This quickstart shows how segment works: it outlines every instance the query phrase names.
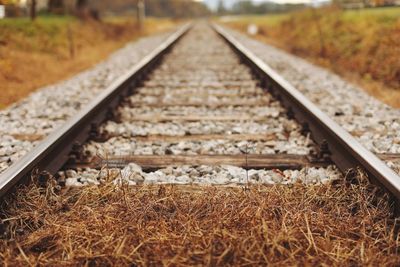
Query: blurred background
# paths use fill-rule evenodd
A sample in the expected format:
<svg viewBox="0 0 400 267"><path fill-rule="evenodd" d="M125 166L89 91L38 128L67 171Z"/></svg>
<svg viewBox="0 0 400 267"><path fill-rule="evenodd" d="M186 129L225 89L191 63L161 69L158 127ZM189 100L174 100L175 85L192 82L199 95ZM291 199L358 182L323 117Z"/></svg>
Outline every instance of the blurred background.
<svg viewBox="0 0 400 267"><path fill-rule="evenodd" d="M217 0L0 0L0 109L20 99L36 89L69 77L105 59L109 54L127 43L143 36L168 31L190 19L206 18L233 28L261 41L278 47L322 66L328 68L362 87L372 95L393 106L400 108L400 0Z"/></svg>

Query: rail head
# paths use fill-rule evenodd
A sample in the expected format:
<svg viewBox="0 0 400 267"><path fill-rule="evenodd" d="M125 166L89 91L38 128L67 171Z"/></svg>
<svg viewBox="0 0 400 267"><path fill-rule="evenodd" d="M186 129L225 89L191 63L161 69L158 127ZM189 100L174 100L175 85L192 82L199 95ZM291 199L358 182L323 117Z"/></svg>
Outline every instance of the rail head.
<svg viewBox="0 0 400 267"><path fill-rule="evenodd" d="M184 34L188 32L192 25L189 23L181 27L173 33L156 48L105 89L101 94L91 101L88 105L42 141L28 153L13 164L0 175L0 198L4 197L15 185L25 180L35 168L49 171L53 173L57 171L68 161L71 150L75 142L84 142L89 136L92 126L101 123L107 116L108 109L118 106L119 96L124 96L128 95L130 91L150 69Z"/></svg>
<svg viewBox="0 0 400 267"><path fill-rule="evenodd" d="M336 165L344 172L352 168L362 167L369 175L372 178L385 187L399 202L400 198L400 176L398 175L381 160L362 145L350 134L340 126L321 110L298 90L252 52L245 47L220 25L213 24L213 28L253 69L267 85L270 90L276 91L276 93L281 99L284 106L294 111L294 115L300 123L306 123L310 129L313 138L319 145L323 142L328 142L329 149L331 152L331 158Z"/></svg>

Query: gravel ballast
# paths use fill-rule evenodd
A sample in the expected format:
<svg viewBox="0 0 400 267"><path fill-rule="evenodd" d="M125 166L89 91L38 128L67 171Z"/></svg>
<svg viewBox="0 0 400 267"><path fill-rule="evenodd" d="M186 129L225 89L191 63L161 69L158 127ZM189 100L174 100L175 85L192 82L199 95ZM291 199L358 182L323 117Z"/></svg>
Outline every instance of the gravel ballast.
<svg viewBox="0 0 400 267"><path fill-rule="evenodd" d="M196 166L186 166L168 167L152 172L144 172L140 167L132 162L122 169L116 168L106 168L102 170L89 169L75 171L70 169L59 174L66 178L66 185L77 187L89 185L98 185L111 181L117 184L139 185L144 184L183 184L190 185L194 184L199 185L235 185L258 184L265 184L269 185L278 184L292 184L297 182L301 182L305 184L321 184L342 178L342 174L337 170L335 166L330 166L326 168L305 168L298 170L257 170L253 169L247 170L239 167L227 165L215 166L208 166L204 165Z"/></svg>
<svg viewBox="0 0 400 267"><path fill-rule="evenodd" d="M289 154L306 155L315 147L308 135L303 135L300 127L297 122L290 118L279 102L261 88L257 80L252 78L251 71L217 35L208 26L196 25L165 57L162 62L136 90L134 95L125 100L115 113L113 119L104 123L100 128L101 136L106 136L106 140L90 141L85 144L82 153L89 162L98 156L107 158L115 156L123 158L132 155L220 155L273 154ZM67 178L67 186L76 186L101 184L110 179L114 179L116 183L141 184L192 184L213 185L266 184L292 184L300 181L306 184L319 184L342 177L340 172L332 166L324 168L313 168L307 167L296 170L274 170L252 169L246 170L239 167L226 165L212 166L180 166L176 164L150 172L143 172L139 165L131 164L118 170L107 167L101 171L90 169L77 172L71 169L60 175ZM204 139L211 135L212 139Z"/></svg>
<svg viewBox="0 0 400 267"><path fill-rule="evenodd" d="M251 141L247 140L239 141L235 141L220 139L213 140L181 141L144 141L136 140L131 138L117 137L112 138L103 143L91 141L84 146L85 151L85 155L89 155L93 156L98 154L111 156L128 155L200 155L204 154L213 155L222 155L227 154L232 155L243 154L293 154L304 155L309 154L311 147L311 143L310 139L303 136L296 136L294 131L293 137L265 141Z"/></svg>
<svg viewBox="0 0 400 267"><path fill-rule="evenodd" d="M225 43L207 28L201 26L189 33L167 57L160 67L154 71L149 79L143 83L118 111L120 121L108 121L99 129L113 137L105 142L96 142L92 141L85 145L85 150L92 154L129 155L169 154L180 155L211 154L241 154L251 152L258 154L288 153L293 154L307 154L313 148L308 136L303 136L296 122L288 118L279 103L268 94L264 93L257 82L252 79L251 72L233 56L233 52L224 48ZM113 54L107 61L67 81L43 89L0 113L0 131L2 135L0 142L0 173L34 147L38 142L53 131L83 107L98 93L157 46L169 34L164 34L148 37L129 45ZM361 141L367 148L376 153L400 153L400 112L389 107L373 99L355 87L342 80L337 76L277 49L250 39L239 33L230 31L236 38L277 71L321 108ZM222 135L243 134L263 134L276 136L276 140L266 141L235 141L217 140L213 141L149 142L134 140L137 136L160 135L181 136L182 135L218 134ZM190 116L190 115L210 117L217 116L237 116L236 120L216 121L211 120L183 121L170 120L167 116ZM239 101L265 103L246 106L228 105ZM152 118L159 116L159 120L138 121L137 116L145 116ZM390 166L398 170L397 163L389 162ZM198 66L209 60L205 68ZM197 51L196 55L192 55L193 48ZM214 63L221 59L223 64ZM240 119L241 115L248 116L244 119ZM180 106L183 102L189 106ZM207 46L202 46L206 39ZM263 117L261 121L256 117Z"/></svg>

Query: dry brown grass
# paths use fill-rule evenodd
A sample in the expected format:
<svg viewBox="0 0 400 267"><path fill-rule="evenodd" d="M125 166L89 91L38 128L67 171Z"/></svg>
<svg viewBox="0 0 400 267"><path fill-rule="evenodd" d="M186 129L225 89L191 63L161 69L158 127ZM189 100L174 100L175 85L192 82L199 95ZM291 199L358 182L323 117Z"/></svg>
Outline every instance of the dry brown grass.
<svg viewBox="0 0 400 267"><path fill-rule="evenodd" d="M210 265L214 266L229 265L249 266L270 264L279 265L321 265L330 266L355 265L394 266L400 264L399 245L399 235L395 230L395 223L387 196L364 181L359 179L358 183L339 181L331 185L307 187L303 185L241 188L172 186L153 186L119 187L109 184L100 186L66 190L57 193L52 185L43 190L35 186L18 190L16 198L3 208L5 236L0 242L0 259L6 265L24 266L29 265L82 265L89 266L138 265L149 266Z"/></svg>
<svg viewBox="0 0 400 267"><path fill-rule="evenodd" d="M105 59L108 55L128 42L146 35L172 28L175 24L170 20L161 20L149 19L143 32L137 31L134 23L126 19L114 19L103 23L91 21L84 23L72 20L52 19L41 18L34 24L23 21L10 22L4 25L0 24L0 81L0 108L3 108L25 97L30 93L41 87L60 81L84 70ZM72 48L75 54L70 54Z"/></svg>
<svg viewBox="0 0 400 267"><path fill-rule="evenodd" d="M359 85L369 94L394 107L400 108L400 63L399 59L400 47L400 18L399 7L350 11L344 11L333 7L314 10L310 9L278 16L245 17L226 23L230 26L238 30L246 32L247 26L251 23L258 24L259 32L256 37L260 40L266 42L302 57L337 73L346 79Z"/></svg>

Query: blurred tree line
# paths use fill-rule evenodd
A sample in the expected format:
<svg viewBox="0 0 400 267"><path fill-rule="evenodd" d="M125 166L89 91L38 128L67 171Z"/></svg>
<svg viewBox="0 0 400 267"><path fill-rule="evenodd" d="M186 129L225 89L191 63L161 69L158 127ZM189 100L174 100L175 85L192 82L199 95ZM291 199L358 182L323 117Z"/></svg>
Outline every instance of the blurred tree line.
<svg viewBox="0 0 400 267"><path fill-rule="evenodd" d="M66 12L64 11L74 9L75 12L79 14L89 14L92 16L98 16L104 14L120 14L137 12L136 11L138 0L49 0L49 11L53 13ZM162 17L174 17L178 18L202 16L210 14L210 11L204 4L190 0L145 0L145 12L147 16Z"/></svg>
<svg viewBox="0 0 400 267"><path fill-rule="evenodd" d="M135 13L139 0L0 0L0 4L3 4L14 12L8 12L12 16L16 16L24 14L29 14L33 19L36 15L36 12L47 12L53 14L73 14L83 18L90 17L98 19L101 15L108 14L112 14L119 15L127 13ZM207 6L202 3L191 0L144 0L145 6L145 12L147 16L164 17L174 17L179 18L205 16L211 13Z"/></svg>
<svg viewBox="0 0 400 267"><path fill-rule="evenodd" d="M227 15L232 14L236 15L243 14L258 14L277 13L290 11L295 10L302 9L306 7L304 4L280 4L273 2L254 2L250 0L241 0L234 3L231 8L226 8L224 0L219 0L217 8L217 13L220 15Z"/></svg>
<svg viewBox="0 0 400 267"><path fill-rule="evenodd" d="M171 0L167 1L163 0L146 0L146 14L153 16L159 17L168 16L181 18L188 17L196 17L208 15L210 14L210 10L202 3L191 0Z"/></svg>
<svg viewBox="0 0 400 267"><path fill-rule="evenodd" d="M236 3L235 3L232 8L232 13L235 14L259 14L274 13L285 12L295 10L302 9L306 7L304 4L278 4L274 2L270 2L254 3L251 1L240 1Z"/></svg>
<svg viewBox="0 0 400 267"><path fill-rule="evenodd" d="M306 5L301 3L295 4L289 4L291 3L284 4L280 4L272 1L258 2L251 0L236 0L234 4L228 9L225 4L225 0L218 0L217 11L218 15L239 14L258 14L275 13L286 12L296 10L303 9L307 7ZM400 5L400 0L329 0L324 0L320 1L317 1L319 6L320 6L332 3L336 6L346 9L355 9L359 8L372 7L391 6Z"/></svg>
<svg viewBox="0 0 400 267"><path fill-rule="evenodd" d="M394 6L398 6L400 5L400 1L398 0L332 0L332 1L335 5L345 9L356 9L370 7Z"/></svg>

